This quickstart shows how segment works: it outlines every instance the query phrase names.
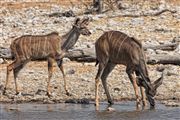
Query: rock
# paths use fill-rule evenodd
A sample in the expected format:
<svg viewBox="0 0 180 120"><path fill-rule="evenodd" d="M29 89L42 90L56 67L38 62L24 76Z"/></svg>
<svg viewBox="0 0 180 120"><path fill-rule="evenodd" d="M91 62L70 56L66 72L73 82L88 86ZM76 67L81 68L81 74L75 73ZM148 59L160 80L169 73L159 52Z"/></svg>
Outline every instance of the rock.
<svg viewBox="0 0 180 120"><path fill-rule="evenodd" d="M69 99L64 102L66 103L72 103L77 104L77 100L73 99Z"/></svg>
<svg viewBox="0 0 180 120"><path fill-rule="evenodd" d="M161 72L165 70L165 67L161 65L162 66L159 66L155 69L159 72Z"/></svg>
<svg viewBox="0 0 180 120"><path fill-rule="evenodd" d="M180 54L180 43L178 46L174 51L179 54Z"/></svg>
<svg viewBox="0 0 180 120"><path fill-rule="evenodd" d="M67 74L72 74L70 75L75 74L75 70L73 69L71 69L67 71Z"/></svg>
<svg viewBox="0 0 180 120"><path fill-rule="evenodd" d="M175 73L170 71L167 71L166 75L168 76L172 76L173 75L177 76L179 75Z"/></svg>
<svg viewBox="0 0 180 120"><path fill-rule="evenodd" d="M69 62L72 61L68 58L63 58L63 63Z"/></svg>
<svg viewBox="0 0 180 120"><path fill-rule="evenodd" d="M179 107L180 106L180 102L171 100L167 101L165 101L162 103L166 105L164 106L173 107Z"/></svg>
<svg viewBox="0 0 180 120"><path fill-rule="evenodd" d="M107 111L115 111L115 108L109 107L108 106Z"/></svg>
<svg viewBox="0 0 180 120"><path fill-rule="evenodd" d="M90 102L90 100L86 98L81 98L83 99L79 99L77 102L77 103L82 104L89 104Z"/></svg>
<svg viewBox="0 0 180 120"><path fill-rule="evenodd" d="M1 57L0 60L0 64L4 63L4 61Z"/></svg>
<svg viewBox="0 0 180 120"><path fill-rule="evenodd" d="M65 103L69 103L78 104L89 104L90 102L90 100L86 98L81 98L83 99L69 99L65 101Z"/></svg>
<svg viewBox="0 0 180 120"><path fill-rule="evenodd" d="M63 12L65 13L60 13L58 12L52 13L47 16L51 17L63 17L61 16L68 17L75 17L75 15L73 11L71 10L67 11Z"/></svg>
<svg viewBox="0 0 180 120"><path fill-rule="evenodd" d="M133 18L131 21L132 25L143 25L144 23L144 18Z"/></svg>
<svg viewBox="0 0 180 120"><path fill-rule="evenodd" d="M38 89L36 93L34 94L41 95L46 95L47 92L44 90Z"/></svg>
<svg viewBox="0 0 180 120"><path fill-rule="evenodd" d="M119 92L120 90L120 88L114 88L115 93L116 92Z"/></svg>

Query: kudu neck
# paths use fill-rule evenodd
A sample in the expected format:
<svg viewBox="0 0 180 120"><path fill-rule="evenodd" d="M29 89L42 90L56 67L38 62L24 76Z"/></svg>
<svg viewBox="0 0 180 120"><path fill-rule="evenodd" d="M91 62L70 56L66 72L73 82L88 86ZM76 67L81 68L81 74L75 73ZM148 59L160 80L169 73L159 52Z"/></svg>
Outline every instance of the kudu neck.
<svg viewBox="0 0 180 120"><path fill-rule="evenodd" d="M63 41L61 47L62 50L66 51L74 46L78 39L80 35L79 31L77 27L73 26L73 27L67 34L63 35Z"/></svg>

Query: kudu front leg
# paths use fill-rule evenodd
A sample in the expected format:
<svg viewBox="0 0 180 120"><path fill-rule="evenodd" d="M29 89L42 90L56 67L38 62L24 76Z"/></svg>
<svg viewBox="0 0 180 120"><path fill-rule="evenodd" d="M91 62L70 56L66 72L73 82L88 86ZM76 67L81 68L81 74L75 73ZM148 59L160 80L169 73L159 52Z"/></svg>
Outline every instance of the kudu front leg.
<svg viewBox="0 0 180 120"><path fill-rule="evenodd" d="M7 67L6 80L4 89L3 94L4 95L6 95L6 91L9 83L9 75L12 70L13 70L14 66L14 63L16 62L14 62L9 65Z"/></svg>
<svg viewBox="0 0 180 120"><path fill-rule="evenodd" d="M50 58L48 60L48 75L47 88L47 96L50 97L51 97L51 93L50 95L51 91L50 93L51 90L50 85L50 81L52 77L53 69L53 60L54 59Z"/></svg>
<svg viewBox="0 0 180 120"><path fill-rule="evenodd" d="M136 100L136 108L139 109L140 109L141 105L140 100L141 102L138 90L138 86L136 80L136 79L133 72L132 71L127 69L126 71L131 82L133 86L135 92Z"/></svg>
<svg viewBox="0 0 180 120"><path fill-rule="evenodd" d="M141 94L142 98L142 102L144 108L145 106L146 108L147 104L145 92L143 87L140 87Z"/></svg>
<svg viewBox="0 0 180 120"><path fill-rule="evenodd" d="M23 67L23 63L17 67L13 69L14 76L15 86L16 91L16 95L20 95L21 97L21 92L19 92L19 87L17 82L17 78L18 74Z"/></svg>
<svg viewBox="0 0 180 120"><path fill-rule="evenodd" d="M9 75L12 70L13 70L14 78L16 93L16 95L19 94L18 85L17 84L17 80L16 79L19 72L23 67L23 62L21 63L17 61L14 61L14 62L7 66L7 74L5 86L3 93L5 95L6 94L6 90L9 83Z"/></svg>
<svg viewBox="0 0 180 120"><path fill-rule="evenodd" d="M64 89L66 93L66 95L70 96L70 93L69 93L67 88L66 77L63 66L62 61L62 59L58 60L57 59L57 64L62 73L64 82Z"/></svg>

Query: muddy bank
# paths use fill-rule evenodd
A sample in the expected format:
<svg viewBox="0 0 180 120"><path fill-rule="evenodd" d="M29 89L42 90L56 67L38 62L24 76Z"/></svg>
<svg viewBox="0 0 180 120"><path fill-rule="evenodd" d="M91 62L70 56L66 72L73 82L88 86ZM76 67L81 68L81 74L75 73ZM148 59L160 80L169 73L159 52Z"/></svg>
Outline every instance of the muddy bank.
<svg viewBox="0 0 180 120"><path fill-rule="evenodd" d="M54 66L54 71L52 79L51 84L52 97L50 98L46 95L47 77L48 79L47 62L30 62L20 73L18 79L18 84L22 93L22 96L15 96L15 90L14 83L12 74L11 74L9 87L7 91L7 96L2 95L2 91L4 87L6 76L6 68L7 64L0 64L1 72L1 77L0 102L5 103L25 103L29 102L42 103L63 103L68 101L72 103L78 103L78 100L85 99L88 101L94 101L95 92L94 94L95 86L95 82L94 78L96 74L97 68L93 65L96 63L79 63L67 61L64 65L67 77L67 83L68 89L71 95L72 96L67 96L65 93L63 85L64 85L63 78L61 73L55 63ZM125 66L117 66L108 79L108 86L111 94L114 100L115 101L130 100L134 100L135 97L132 84L131 84L125 71ZM176 69L179 73L180 71L179 67L177 66L166 65L166 70L164 79L163 83L158 90L156 97L157 100L168 101L174 102L179 105L180 96L179 91L179 74L172 74ZM156 70L159 66L150 65L148 68L150 72L150 78L153 80L157 79L162 73ZM106 96L103 89L102 84L100 87L100 96L102 101L106 101ZM169 102L165 102L165 104L170 104ZM12 61L7 61L10 62Z"/></svg>

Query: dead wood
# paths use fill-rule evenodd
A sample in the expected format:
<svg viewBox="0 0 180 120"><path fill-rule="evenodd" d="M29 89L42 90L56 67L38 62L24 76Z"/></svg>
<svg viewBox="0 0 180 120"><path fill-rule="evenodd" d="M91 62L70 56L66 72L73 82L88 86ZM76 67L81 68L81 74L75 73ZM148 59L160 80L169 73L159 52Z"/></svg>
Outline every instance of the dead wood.
<svg viewBox="0 0 180 120"><path fill-rule="evenodd" d="M166 55L162 54L157 54L159 55L153 55L149 56L147 60L147 64L167 64L180 65L180 55L168 55L164 54Z"/></svg>
<svg viewBox="0 0 180 120"><path fill-rule="evenodd" d="M110 16L107 18L111 18L122 17L143 17L152 16L156 16L160 15L165 12L175 13L178 12L174 10L164 9L159 11L158 11L154 13L149 13L135 14L123 14L114 16Z"/></svg>
<svg viewBox="0 0 180 120"><path fill-rule="evenodd" d="M168 44L156 45L145 45L143 46L144 50L150 49L157 50L171 51L175 50L178 46L180 44L178 43L172 43Z"/></svg>
<svg viewBox="0 0 180 120"><path fill-rule="evenodd" d="M95 62L96 60L95 49L93 46L92 48L76 49L72 49L67 53L65 57L66 57L73 61L82 62ZM147 55L147 63L150 64L169 64L180 65L180 55L173 55L163 54L158 54L156 55ZM172 44L159 45L155 46L146 46L142 47L146 50L147 49L151 49L158 50L156 49L167 50L175 50L176 46L177 48L177 42L176 44L172 43ZM12 59L12 57L11 52L9 48L0 47L0 58L8 59Z"/></svg>

